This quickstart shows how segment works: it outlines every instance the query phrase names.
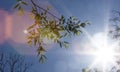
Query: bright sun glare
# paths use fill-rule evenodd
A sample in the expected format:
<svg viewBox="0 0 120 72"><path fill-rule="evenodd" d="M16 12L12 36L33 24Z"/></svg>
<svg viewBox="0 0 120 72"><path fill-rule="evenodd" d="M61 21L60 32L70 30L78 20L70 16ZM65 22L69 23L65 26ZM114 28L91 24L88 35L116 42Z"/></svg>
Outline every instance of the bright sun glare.
<svg viewBox="0 0 120 72"><path fill-rule="evenodd" d="M112 46L108 39L108 38L105 34L100 33L96 34L93 38L93 40L92 45L96 48L95 55L96 60L94 60L98 63L102 63L104 65L110 62L113 62L114 60L114 54L115 54L114 50L114 46Z"/></svg>
<svg viewBox="0 0 120 72"><path fill-rule="evenodd" d="M91 42L94 49L95 49L94 53L93 53L95 57L95 61L92 63L95 65L99 64L100 65L105 69L106 69L106 66L111 63L114 64L115 62L115 55L116 57L117 53L115 53L115 50L117 42L115 43L111 41L110 40L107 35L108 34L102 33L98 33L96 34L92 37L90 42Z"/></svg>
<svg viewBox="0 0 120 72"><path fill-rule="evenodd" d="M113 62L114 60L114 53L110 48L110 50L105 48L103 49L102 49L96 52L95 58L96 56L96 61L105 65L106 64L109 62Z"/></svg>

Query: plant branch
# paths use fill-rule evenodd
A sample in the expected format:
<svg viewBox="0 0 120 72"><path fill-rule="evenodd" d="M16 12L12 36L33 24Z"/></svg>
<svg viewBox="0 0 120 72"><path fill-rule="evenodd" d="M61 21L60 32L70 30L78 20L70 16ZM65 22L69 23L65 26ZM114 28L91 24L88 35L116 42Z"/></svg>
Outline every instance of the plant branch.
<svg viewBox="0 0 120 72"><path fill-rule="evenodd" d="M31 0L32 4L36 7L39 7L37 8L44 10L45 11L47 10L43 8L38 5L32 0ZM54 17L59 20L59 18L50 12L48 10L48 13Z"/></svg>

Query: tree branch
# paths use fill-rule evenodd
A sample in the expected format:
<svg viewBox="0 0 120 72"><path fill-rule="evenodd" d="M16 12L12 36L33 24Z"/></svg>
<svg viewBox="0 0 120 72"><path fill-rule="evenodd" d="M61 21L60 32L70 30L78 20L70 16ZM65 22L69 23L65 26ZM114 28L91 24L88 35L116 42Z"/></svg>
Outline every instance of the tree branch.
<svg viewBox="0 0 120 72"><path fill-rule="evenodd" d="M36 7L39 7L37 8L44 10L42 11L46 11L47 10L43 8L38 5L32 0L31 0L32 4ZM50 12L48 11L49 14L59 20L59 18Z"/></svg>

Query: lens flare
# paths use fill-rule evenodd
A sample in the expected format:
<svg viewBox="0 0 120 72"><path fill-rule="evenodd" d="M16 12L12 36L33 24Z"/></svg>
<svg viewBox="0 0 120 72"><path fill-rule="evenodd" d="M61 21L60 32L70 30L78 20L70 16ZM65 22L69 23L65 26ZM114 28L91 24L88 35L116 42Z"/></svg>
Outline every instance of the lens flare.
<svg viewBox="0 0 120 72"><path fill-rule="evenodd" d="M27 34L29 32L26 30L24 30L23 33Z"/></svg>

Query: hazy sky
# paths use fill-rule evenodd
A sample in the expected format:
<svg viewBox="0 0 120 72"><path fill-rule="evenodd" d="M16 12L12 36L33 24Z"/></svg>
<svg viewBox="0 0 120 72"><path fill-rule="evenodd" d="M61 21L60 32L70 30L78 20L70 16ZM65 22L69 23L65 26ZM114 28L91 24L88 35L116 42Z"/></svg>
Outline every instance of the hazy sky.
<svg viewBox="0 0 120 72"><path fill-rule="evenodd" d="M90 21L91 25L88 25L85 30L92 36L96 34L96 33L103 32L105 29L106 25L110 24L109 23L109 19L111 18L112 11L115 10L120 11L120 0L40 0L44 3L42 4L50 4L55 12L51 12L57 15L63 14L64 15L67 17L71 16L75 16L79 18L82 21ZM67 50L62 48L62 49L57 46L56 47L52 46L51 47L47 54L48 59L46 64L38 64L35 66L34 66L37 70L39 72L81 72L81 69L88 66L92 63L93 59L92 56L86 55L80 55L75 51L79 52L92 50L89 47L88 39L85 33L84 33L80 36L71 38L70 42L71 42L70 48L68 49ZM27 56L31 56L31 59L35 54L35 49L31 48L25 43L27 41L24 39L25 35L23 32L23 31L32 21L29 20L27 16L27 15L19 17L16 12L12 9L16 1L17 0L1 0L0 3L0 43L1 43L8 39L12 41L10 43L15 49L18 53L23 54ZM26 14L28 13L27 11Z"/></svg>

